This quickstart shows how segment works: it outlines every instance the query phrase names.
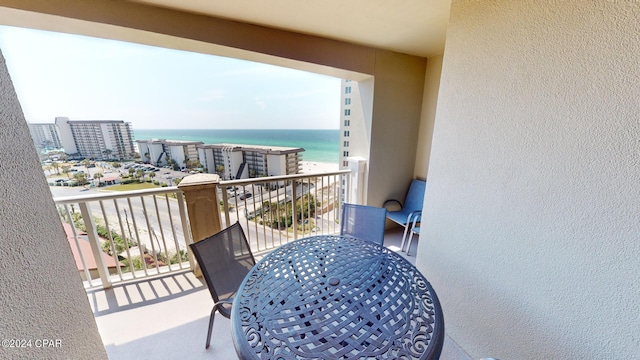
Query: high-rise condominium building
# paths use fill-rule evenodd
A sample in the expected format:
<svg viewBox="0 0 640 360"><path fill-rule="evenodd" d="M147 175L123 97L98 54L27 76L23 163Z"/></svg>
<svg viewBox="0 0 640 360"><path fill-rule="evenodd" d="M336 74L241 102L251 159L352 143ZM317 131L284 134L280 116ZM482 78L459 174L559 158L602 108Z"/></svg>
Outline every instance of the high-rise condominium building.
<svg viewBox="0 0 640 360"><path fill-rule="evenodd" d="M33 140L35 146L38 151L58 149L62 148L62 146L58 131L56 125L52 123L31 123L28 124L31 136Z"/></svg>
<svg viewBox="0 0 640 360"><path fill-rule="evenodd" d="M368 160L369 154L370 131L371 117L370 105L373 94L373 80L360 81L360 82L343 79L341 83L342 90L341 95L340 141L340 169L344 169L348 168L347 157L361 157Z"/></svg>
<svg viewBox="0 0 640 360"><path fill-rule="evenodd" d="M86 120L72 121L65 117L57 117L55 123L58 127L61 143L66 153L71 157L97 159L103 160L124 159L132 158L132 154L135 152L133 131L130 123L119 120L110 120L90 121Z"/></svg>

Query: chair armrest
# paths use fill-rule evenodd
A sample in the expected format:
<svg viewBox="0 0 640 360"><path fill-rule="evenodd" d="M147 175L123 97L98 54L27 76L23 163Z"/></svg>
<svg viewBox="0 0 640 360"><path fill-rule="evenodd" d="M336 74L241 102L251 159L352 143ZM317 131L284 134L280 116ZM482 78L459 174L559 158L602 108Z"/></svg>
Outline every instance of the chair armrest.
<svg viewBox="0 0 640 360"><path fill-rule="evenodd" d="M228 304L232 305L234 300L234 298L226 298L228 299L219 300L218 302L214 303L214 307L220 305L224 304Z"/></svg>
<svg viewBox="0 0 640 360"><path fill-rule="evenodd" d="M402 207L403 206L401 202L395 199L389 199L384 202L382 207L386 208L387 204L393 202L397 203L400 207L401 209Z"/></svg>
<svg viewBox="0 0 640 360"><path fill-rule="evenodd" d="M413 221L413 219L418 218L416 219L421 219L421 215L422 211L420 210L416 210L410 213L409 214L407 218L407 225Z"/></svg>
<svg viewBox="0 0 640 360"><path fill-rule="evenodd" d="M416 225L420 224L421 220L421 214L417 214L414 218L411 226L411 230L413 230L416 226Z"/></svg>

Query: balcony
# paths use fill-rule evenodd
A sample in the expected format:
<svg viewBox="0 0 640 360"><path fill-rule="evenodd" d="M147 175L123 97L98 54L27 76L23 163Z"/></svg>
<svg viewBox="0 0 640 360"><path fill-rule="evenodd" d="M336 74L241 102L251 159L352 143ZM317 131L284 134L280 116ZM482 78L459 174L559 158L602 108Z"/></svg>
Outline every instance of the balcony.
<svg viewBox="0 0 640 360"><path fill-rule="evenodd" d="M203 280L193 274L194 263L188 250L193 227L187 209L189 191L174 187L154 190L131 191L115 194L54 198L65 227L87 295L109 358L116 359L185 357L191 359L216 357L222 359L232 359L236 357L232 344L229 319L217 316L211 348L205 351L204 342L212 300ZM222 228L238 221L243 225L254 253L258 259L272 249L285 243L308 235L339 233L339 207L349 194L357 193L349 169L330 173L224 181L217 183L215 199ZM285 230L278 230L266 225L275 218L267 212L282 214L290 208L292 219L298 219L301 225ZM385 246L401 254L413 264L416 259L400 252L402 229L393 227L385 235ZM448 339L443 359L466 359Z"/></svg>
<svg viewBox="0 0 640 360"><path fill-rule="evenodd" d="M110 359L164 358L206 359L237 359L231 337L230 320L217 315L214 325L211 347L206 350L204 345L209 316L213 302L203 280L196 278L191 271L179 271L173 273L120 283L109 289L92 289L87 291L89 301L95 317L105 348ZM399 252L402 233L401 228L392 228L385 233L385 246L402 254L412 264L416 257L406 257L406 253ZM443 360L468 360L469 358L447 336L441 358Z"/></svg>

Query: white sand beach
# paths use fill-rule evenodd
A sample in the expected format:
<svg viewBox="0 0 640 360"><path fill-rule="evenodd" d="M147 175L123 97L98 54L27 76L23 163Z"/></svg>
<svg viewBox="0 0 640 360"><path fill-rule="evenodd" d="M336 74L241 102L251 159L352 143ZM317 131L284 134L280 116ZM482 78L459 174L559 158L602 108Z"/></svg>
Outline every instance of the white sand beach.
<svg viewBox="0 0 640 360"><path fill-rule="evenodd" d="M330 172L339 170L339 165L336 163L327 163L317 162L301 161L300 163L302 166L302 173L306 174L315 173Z"/></svg>

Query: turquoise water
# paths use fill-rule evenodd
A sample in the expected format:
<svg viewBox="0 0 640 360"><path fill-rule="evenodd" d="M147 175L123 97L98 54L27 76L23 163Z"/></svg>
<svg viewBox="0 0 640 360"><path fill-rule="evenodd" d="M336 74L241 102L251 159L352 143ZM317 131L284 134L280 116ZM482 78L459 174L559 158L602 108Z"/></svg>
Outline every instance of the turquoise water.
<svg viewBox="0 0 640 360"><path fill-rule="evenodd" d="M201 141L207 144L225 143L293 147L300 147L306 149L302 154L302 160L307 161L330 163L339 163L339 130L226 130L204 129L164 129L158 130L146 129L134 130L135 140L145 140L156 138L170 140L178 140Z"/></svg>

